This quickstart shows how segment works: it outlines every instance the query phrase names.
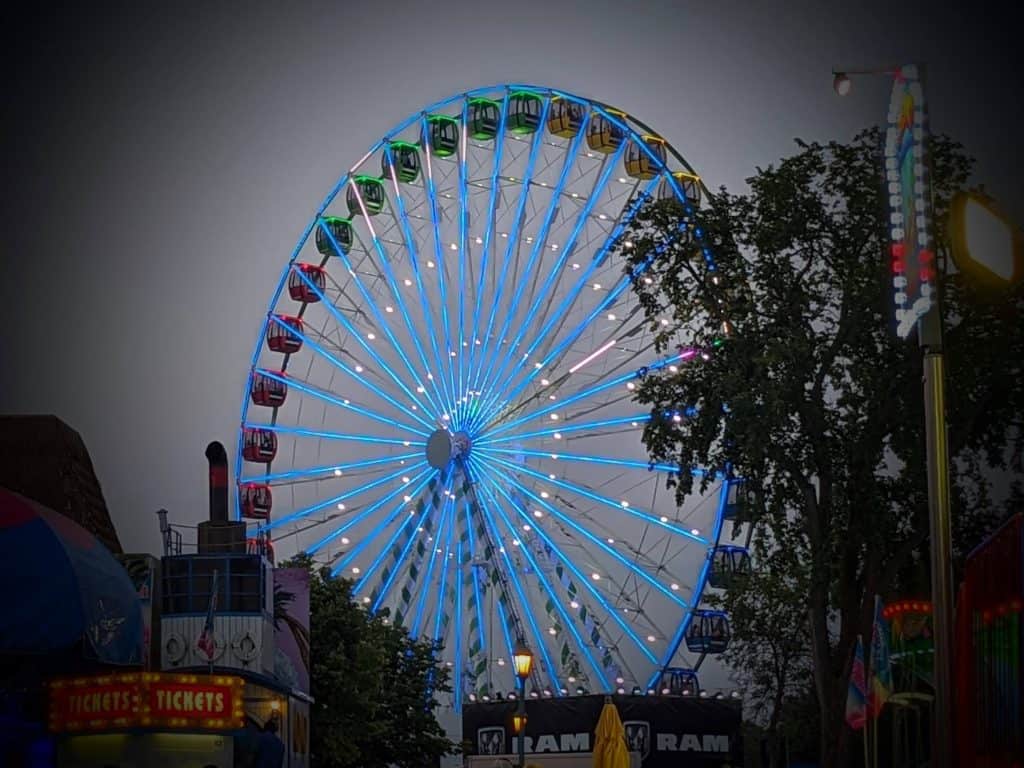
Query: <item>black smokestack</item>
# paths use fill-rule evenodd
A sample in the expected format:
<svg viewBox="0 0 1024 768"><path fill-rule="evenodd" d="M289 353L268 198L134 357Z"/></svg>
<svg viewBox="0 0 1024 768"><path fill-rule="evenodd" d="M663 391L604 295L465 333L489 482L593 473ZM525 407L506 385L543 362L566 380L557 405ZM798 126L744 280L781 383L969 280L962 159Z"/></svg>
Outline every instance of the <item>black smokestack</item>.
<svg viewBox="0 0 1024 768"><path fill-rule="evenodd" d="M228 474L227 455L224 447L219 441L213 441L207 446L205 454L209 464L209 511L210 521L216 523L228 523Z"/></svg>

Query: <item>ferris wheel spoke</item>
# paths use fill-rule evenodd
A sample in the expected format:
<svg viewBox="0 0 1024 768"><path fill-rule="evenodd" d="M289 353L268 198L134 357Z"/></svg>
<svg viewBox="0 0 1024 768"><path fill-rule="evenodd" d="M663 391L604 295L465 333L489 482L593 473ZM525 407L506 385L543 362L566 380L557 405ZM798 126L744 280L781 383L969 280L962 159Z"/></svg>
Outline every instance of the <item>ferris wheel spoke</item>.
<svg viewBox="0 0 1024 768"><path fill-rule="evenodd" d="M465 388L467 384L465 370L468 354L465 350L465 287L467 283L465 276L465 269L468 259L468 230L469 226L468 193L468 149L469 145L468 116L469 104L468 99L464 99L461 114L461 140L459 148L459 230L458 252L459 256L458 307L458 380L454 395L455 400L452 418L456 424L461 424L461 413L465 404Z"/></svg>
<svg viewBox="0 0 1024 768"><path fill-rule="evenodd" d="M368 308L372 313L378 329L382 330L417 385L422 390L420 375L407 356L403 347L395 337L389 323L382 313L375 298L359 277L359 273L349 259L345 251L338 243L324 220L320 219L320 226L336 256L346 269ZM371 221L358 183L354 180L349 180L349 187L358 203L364 221L383 269L389 274L390 269L386 255ZM426 395L429 406L436 412L438 406ZM362 335L355 331L355 333L362 343ZM369 352L369 345L363 345ZM414 402L418 402L418 398L413 397ZM379 272L373 276L379 278Z"/></svg>
<svg viewBox="0 0 1024 768"><path fill-rule="evenodd" d="M590 397L631 381L637 378L637 371L632 371L609 380L600 382L555 402L510 421L497 424L487 430L485 434L487 440L493 440L495 435L508 431L544 415L563 409L568 405ZM674 364L683 358L679 355L674 355L654 362L645 367L649 371L656 371Z"/></svg>
<svg viewBox="0 0 1024 768"><path fill-rule="evenodd" d="M601 606L607 615L625 634L651 663L656 663L657 659L647 646L640 639L620 615L619 611L612 607L601 593L591 584L591 579L584 575L572 560L540 526L535 526L534 530L546 545L551 548L560 563L574 575L580 584L584 585L587 591ZM524 521L530 522L530 516L522 509L522 504L514 500L502 483L494 482L493 485L517 512ZM568 581L565 585L568 595L574 602L580 588ZM577 606L570 605L578 610ZM591 615L594 611L588 611Z"/></svg>
<svg viewBox="0 0 1024 768"><path fill-rule="evenodd" d="M293 376L285 377L276 372L262 368L257 368L256 372L266 377L308 394L316 399L342 409L357 413L378 422L399 428L404 431L428 438L430 433L354 404L346 399L339 398L312 386Z"/></svg>
<svg viewBox="0 0 1024 768"><path fill-rule="evenodd" d="M494 468L495 475L520 490L524 494L543 507L560 521L579 533L631 572L642 578L672 601L681 607L686 608L688 604L657 580L642 570L638 569L618 552L587 529L559 510L540 495L536 493L513 476Z"/></svg>
<svg viewBox="0 0 1024 768"><path fill-rule="evenodd" d="M654 471L676 473L680 471L680 465L661 462L646 462L602 456L585 455L561 452L554 452L558 460L572 461L626 467ZM553 452L524 449L505 449L480 446L478 450L482 453L518 456L530 456L547 459L551 458ZM696 477L704 477L705 471L701 469L692 468L688 470Z"/></svg>
<svg viewBox="0 0 1024 768"><path fill-rule="evenodd" d="M379 237L368 213L358 184L350 182L363 215L363 221L370 235L388 286L404 320L405 326L413 343L424 371L429 371L430 367L428 363L417 332L411 319L396 278L390 264L390 259ZM406 225L395 168L394 156L389 145L384 150L388 160L389 174L395 189L396 199L400 207L399 213ZM400 345L396 342L388 328L387 333L395 348L409 367L418 390L426 392L419 373L409 364ZM425 395L438 414L446 406L435 384L434 389L438 399L435 403L429 395ZM374 306L375 316L380 317L380 312ZM386 306L385 313L390 310Z"/></svg>
<svg viewBox="0 0 1024 768"><path fill-rule="evenodd" d="M394 169L395 165L389 148L388 147L389 169L394 191L394 199L398 207L398 214L404 242L409 254L409 261L420 302L421 312L425 322L427 334L433 351L435 364L439 377L443 374L444 364L438 345L438 338L434 325L433 313L425 290L419 262L419 246L410 224L408 210ZM444 404L445 412L451 413L453 404L446 395L443 387L439 388L435 377L429 373L430 366L424 360L424 364L428 371L428 378L439 400ZM396 280L394 287L398 301L402 302ZM415 331L410 327L410 332L417 338Z"/></svg>
<svg viewBox="0 0 1024 768"><path fill-rule="evenodd" d="M429 504L420 499L417 503L419 514L418 518L414 509L409 520L416 522L413 527L400 529L398 534L405 530L405 544L397 545L398 535L394 536L368 570L356 588L360 592L370 575L375 571L386 554L391 553L392 563L384 571L377 586L371 593L372 601L372 611L376 613L385 599L395 579L417 541L416 533L425 531L428 518L436 510L441 498L436 492L436 485L431 490ZM449 479L446 491L451 487Z"/></svg>
<svg viewBox="0 0 1024 768"><path fill-rule="evenodd" d="M464 579L461 573L464 567L463 560L463 542L459 541L457 545L457 561L459 565L455 581L455 621L454 682L452 687L454 699L454 705L456 712L461 711L463 676L462 658L463 654L463 644L462 640L463 634L459 629L463 626L463 619L462 614L463 606L462 602L463 598L462 592Z"/></svg>
<svg viewBox="0 0 1024 768"><path fill-rule="evenodd" d="M422 592L426 590L428 586L425 580L421 586L417 587L421 574L423 563L427 555L427 542L432 542L434 538L433 533L435 522L438 526L438 535L440 535L441 516L450 497L451 476L446 479L446 488L443 499L435 492L431 494L429 504L425 505L426 514L416 532L419 536L413 535L416 542L414 549L415 555L405 573L405 581L399 593L394 613L396 625L403 626L409 617L412 599L417 588ZM377 605L383 598L380 594L375 601Z"/></svg>
<svg viewBox="0 0 1024 768"><path fill-rule="evenodd" d="M273 486L279 484L284 485L302 481L318 481L320 475L331 476L340 476L346 471L394 463L422 457L422 452L407 453L351 462L332 464L300 470L293 470L275 473L267 473L260 475L248 475L239 478L238 482L242 484L249 483L259 483Z"/></svg>
<svg viewBox="0 0 1024 768"><path fill-rule="evenodd" d="M509 91L507 87L504 91L500 117L495 142L493 167L490 179L490 191L486 222L481 243L479 274L473 313L473 340L470 346L470 354L468 375L470 389L474 389L472 382L475 362L478 347L482 347L482 343L478 336L482 300L484 295L488 256L493 246L493 235L495 227L495 217L500 189L499 181L505 137L506 121L505 117L508 113Z"/></svg>
<svg viewBox="0 0 1024 768"><path fill-rule="evenodd" d="M694 534L691 529L684 529L670 523L667 517L655 515L636 508L624 500L616 501L582 486L562 480L552 479L547 475L502 459L494 458L496 463L514 471L529 475L547 484L554 485L613 509L620 513L626 514L653 526L659 527L675 535L680 536L706 547L710 542L698 534Z"/></svg>
<svg viewBox="0 0 1024 768"><path fill-rule="evenodd" d="M485 406L483 424L487 422L497 414L503 401L511 400L521 392L543 369L548 367L564 348L573 342L594 319L605 311L631 283L629 276L622 280L554 350L545 355L539 366L530 371L520 383L509 392L509 388L524 365L544 340L555 324L562 321L576 301L594 271L603 261L608 250L633 218L656 183L656 178L645 188L644 193L631 204L628 210L620 219L613 230L577 282L553 313L549 315L545 323L505 381L505 386L499 387ZM642 271L642 267L633 269Z"/></svg>
<svg viewBox="0 0 1024 768"><path fill-rule="evenodd" d="M244 422L242 427L270 431L282 434L308 438L381 444L386 445L400 445L405 447L426 445L426 441L406 440L337 432L296 427L283 426L279 424L263 424Z"/></svg>
<svg viewBox="0 0 1024 768"><path fill-rule="evenodd" d="M500 305L508 273L508 268L515 249L517 259L520 246L520 234L537 158L543 141L543 129L550 104L550 95L544 99L541 110L538 130L535 132L521 185L521 189L515 213L510 226L504 255L501 267L501 275L496 284L495 296L492 302L484 337L484 344L480 357L480 366L471 379L473 383L470 388L474 390L482 389L486 368L484 361L490 359L491 355L488 350L488 345L493 342L495 352L500 350L502 341L501 334L492 337L497 310Z"/></svg>
<svg viewBox="0 0 1024 768"><path fill-rule="evenodd" d="M447 534L444 538L445 540L442 565L438 588L437 602L435 612L433 632L431 636L435 644L440 644L450 622L450 617L446 610L446 604L452 596L448 588L448 578L451 561L454 556L453 547L453 537L454 519L457 514L457 504L452 500L452 514L448 524Z"/></svg>
<svg viewBox="0 0 1024 768"><path fill-rule="evenodd" d="M427 570L424 579L424 583L417 602L415 617L409 631L410 636L416 640L419 636L421 623L431 585L439 547L435 545L431 549ZM444 502L438 527L437 544L445 534L446 527L451 510L451 500L449 496Z"/></svg>
<svg viewBox="0 0 1024 768"><path fill-rule="evenodd" d="M349 520L307 548L306 553L312 556L322 548L365 520L369 519L375 512L399 496L408 493L408 484L403 484L382 497L355 515ZM337 575L354 558L378 535L381 530L394 521L404 504L403 502L398 505L397 510L383 520L349 552L341 562L332 569L332 575ZM417 489L428 483L433 470L427 466L410 479L410 483L419 483Z"/></svg>
<svg viewBox="0 0 1024 768"><path fill-rule="evenodd" d="M642 423L650 420L650 413L638 413L630 415L599 420L590 422L565 424L547 429L528 432L516 432L502 437L492 438L485 437L473 442L475 446L493 445L518 440L559 436L574 432L596 430L614 426Z"/></svg>
<svg viewBox="0 0 1024 768"><path fill-rule="evenodd" d="M426 172L423 178L425 192L429 200L429 207L433 229L434 250L438 276L438 287L445 346L445 355L450 391L454 393L456 389L454 369L452 362L452 343L445 275L447 270L440 228L437 197L434 178L434 170L432 154L429 138L430 130L425 112L421 117L421 126L422 134L426 139L423 143L426 166ZM443 370L438 373L443 376Z"/></svg>
<svg viewBox="0 0 1024 768"><path fill-rule="evenodd" d="M409 398L415 404L422 406L417 397L412 393L401 379L380 356L375 349L364 340L362 335L351 323L331 302L327 300L323 292L301 271L295 270L295 272L301 279L319 298L333 318L349 332L351 338L355 339L360 345L378 364Z"/></svg>
<svg viewBox="0 0 1024 768"><path fill-rule="evenodd" d="M524 555L543 591L547 595L549 604L555 608L561 620L561 627L555 621L555 642L561 641L563 645L562 651L563 667L566 656L572 652L564 638L560 638L562 628L567 629L597 677L605 688L610 687L603 668L594 658L590 649L590 644L581 637L575 621L565 610L563 603L546 578L540 565L533 556L524 538L509 518L504 508L486 487L483 492L489 499L512 537L519 540L521 544L519 550Z"/></svg>
<svg viewBox="0 0 1024 768"><path fill-rule="evenodd" d="M533 633L535 645L541 652L543 663L547 670L547 677L557 689L561 688L557 671L551 659L544 636L539 628L529 601L524 591L522 582L513 563L509 554L510 546L505 546L503 537L490 508L478 495L479 506L490 530L493 540L498 546L498 554L505 567L505 572L509 577L520 606Z"/></svg>
<svg viewBox="0 0 1024 768"><path fill-rule="evenodd" d="M648 688L654 685L660 676L662 670L669 667L678 652L693 615L692 609L686 613L676 630L669 640L660 668L656 668L648 683ZM712 540L718 541L724 520L724 511L729 495L729 488L733 481L726 477L721 484L719 492L718 506L714 524L715 528ZM693 589L691 600L694 604L698 601L706 583L711 562L709 558L704 561Z"/></svg>
<svg viewBox="0 0 1024 768"><path fill-rule="evenodd" d="M404 468L354 489L327 499L316 504L297 511L259 527L260 533L266 533L294 520L300 519L316 512L358 496L375 488L397 479L409 471L419 468L414 466L408 469Z"/></svg>
<svg viewBox="0 0 1024 768"><path fill-rule="evenodd" d="M288 332L302 340L303 344L307 345L336 369L341 371L367 389L371 393L392 405L401 413L406 414L430 430L434 429L434 425L422 418L416 413L409 410L408 406L402 404L374 384L358 370L352 369L327 350L308 334L286 326L287 325L276 316L272 316L272 322L277 326L288 329Z"/></svg>
<svg viewBox="0 0 1024 768"><path fill-rule="evenodd" d="M501 375L510 363L514 350L518 348L531 322L535 320L541 304L546 298L550 304L552 283L564 272L564 264L574 250L580 235L607 187L609 179L624 148L624 144L611 157L605 159L603 168L577 217L574 227L558 258L524 316L523 321L507 351L495 376L495 380L501 381ZM525 357L508 377L509 382L514 377L516 369L521 368L525 361ZM578 136L584 135L582 128Z"/></svg>
<svg viewBox="0 0 1024 768"><path fill-rule="evenodd" d="M521 305L523 294L530 279L535 279L536 273L534 266L539 256L544 250L553 221L559 209L559 204L581 143L585 135L586 117L580 130L566 148L562 168L548 204L542 224L536 235L528 261L520 276L500 330L497 335L497 339L506 339L509 328ZM505 366L496 367L501 354L501 345L495 343L491 357L484 364L484 370L493 370L495 381L499 380ZM508 344L508 349L504 357L506 361L513 354L518 342L519 334ZM524 183L524 190L528 190L529 176ZM528 313L522 321L525 326L529 320ZM544 132L539 129L538 136Z"/></svg>
<svg viewBox="0 0 1024 768"><path fill-rule="evenodd" d="M472 507L467 501L464 505L465 515L462 522L465 533L464 540L467 547L469 570L469 578L465 581L472 581L472 592L470 593L474 609L468 630L467 662L470 666L474 682L483 670L486 661L482 661L481 657L487 647L486 625L483 613L483 604L479 576L479 567L475 535L472 522Z"/></svg>

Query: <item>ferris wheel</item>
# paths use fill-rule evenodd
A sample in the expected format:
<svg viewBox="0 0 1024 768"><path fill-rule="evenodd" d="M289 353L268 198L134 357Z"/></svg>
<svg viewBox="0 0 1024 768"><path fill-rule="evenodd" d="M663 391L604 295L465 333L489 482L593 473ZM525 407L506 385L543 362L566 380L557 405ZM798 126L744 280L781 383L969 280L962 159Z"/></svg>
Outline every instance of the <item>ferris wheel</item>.
<svg viewBox="0 0 1024 768"><path fill-rule="evenodd" d="M420 637L439 641L453 680L452 706L514 690L513 648L525 641L535 656L531 696L553 696L602 691L697 693L695 671L706 654L723 651L729 636L726 616L700 607L706 586L722 586L749 562L745 549L719 544L723 523L735 508L736 481L721 475L679 507L664 478L677 467L650 463L640 437L651 413L633 400L638 378L647 372L702 362L693 349L658 357L651 324L630 287L630 274L613 246L642 203L673 197L691 214L700 204L702 185L694 171L667 142L621 110L548 87L506 85L459 94L413 114L372 147L326 197L284 268L259 335L245 394L238 448L238 516L254 520L254 534L313 556L353 583L357 600Z"/></svg>

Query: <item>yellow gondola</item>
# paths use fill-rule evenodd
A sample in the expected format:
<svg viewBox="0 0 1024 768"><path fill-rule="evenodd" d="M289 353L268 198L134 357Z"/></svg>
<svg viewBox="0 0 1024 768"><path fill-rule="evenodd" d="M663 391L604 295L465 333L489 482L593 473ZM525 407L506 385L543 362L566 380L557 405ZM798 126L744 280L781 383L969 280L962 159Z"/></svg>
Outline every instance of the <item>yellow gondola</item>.
<svg viewBox="0 0 1024 768"><path fill-rule="evenodd" d="M699 206L701 199L701 186L699 176L688 172L672 172L677 185L685 196L688 203L694 206ZM659 185L657 196L659 200L663 200L677 197L669 181L665 178Z"/></svg>
<svg viewBox="0 0 1024 768"><path fill-rule="evenodd" d="M577 135L581 127L585 114L585 110L582 104L559 97L554 97L551 102L547 124L548 131L552 134L564 138L572 138Z"/></svg>
<svg viewBox="0 0 1024 768"><path fill-rule="evenodd" d="M607 154L615 152L621 145L625 137L625 130L601 113L595 112L591 117L587 132L587 143L591 150ZM623 121L626 117L625 113L611 109L606 109L607 114Z"/></svg>
<svg viewBox="0 0 1024 768"><path fill-rule="evenodd" d="M651 151L651 155L635 141L631 141L626 151L625 168L627 175L634 178L647 180L655 178L664 166L667 158L666 142L658 136L644 135L641 140Z"/></svg>

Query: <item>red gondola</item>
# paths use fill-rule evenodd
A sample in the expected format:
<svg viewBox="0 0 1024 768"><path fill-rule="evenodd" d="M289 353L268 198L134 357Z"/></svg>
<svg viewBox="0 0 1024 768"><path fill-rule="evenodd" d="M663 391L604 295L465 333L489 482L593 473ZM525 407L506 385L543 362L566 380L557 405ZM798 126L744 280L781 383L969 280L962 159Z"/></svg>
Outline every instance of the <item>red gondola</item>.
<svg viewBox="0 0 1024 768"><path fill-rule="evenodd" d="M287 395L287 384L280 379L286 375L282 372L274 372L274 376L259 372L254 372L250 389L251 402L255 405L271 407L278 407L285 402Z"/></svg>
<svg viewBox="0 0 1024 768"><path fill-rule="evenodd" d="M242 485L240 489L240 500L241 514L245 518L265 520L269 519L272 508L272 494L270 486L265 484L248 483Z"/></svg>
<svg viewBox="0 0 1024 768"><path fill-rule="evenodd" d="M276 457L277 447L277 440L276 435L272 430L257 428L245 428L243 435L243 457L246 461L263 463L272 461Z"/></svg>
<svg viewBox="0 0 1024 768"><path fill-rule="evenodd" d="M326 286L326 274L324 268L312 264L300 263L295 265L289 274L288 283L289 294L293 300L308 303L318 302Z"/></svg>
<svg viewBox="0 0 1024 768"><path fill-rule="evenodd" d="M249 538L247 541L247 553L251 555L263 555L273 565L275 561L274 549L272 540L267 536L262 536L257 538Z"/></svg>
<svg viewBox="0 0 1024 768"><path fill-rule="evenodd" d="M303 333L303 323L300 318L286 315L273 315L269 321L266 335L268 347L271 351L289 354L297 352L302 346L302 337L293 332Z"/></svg>

